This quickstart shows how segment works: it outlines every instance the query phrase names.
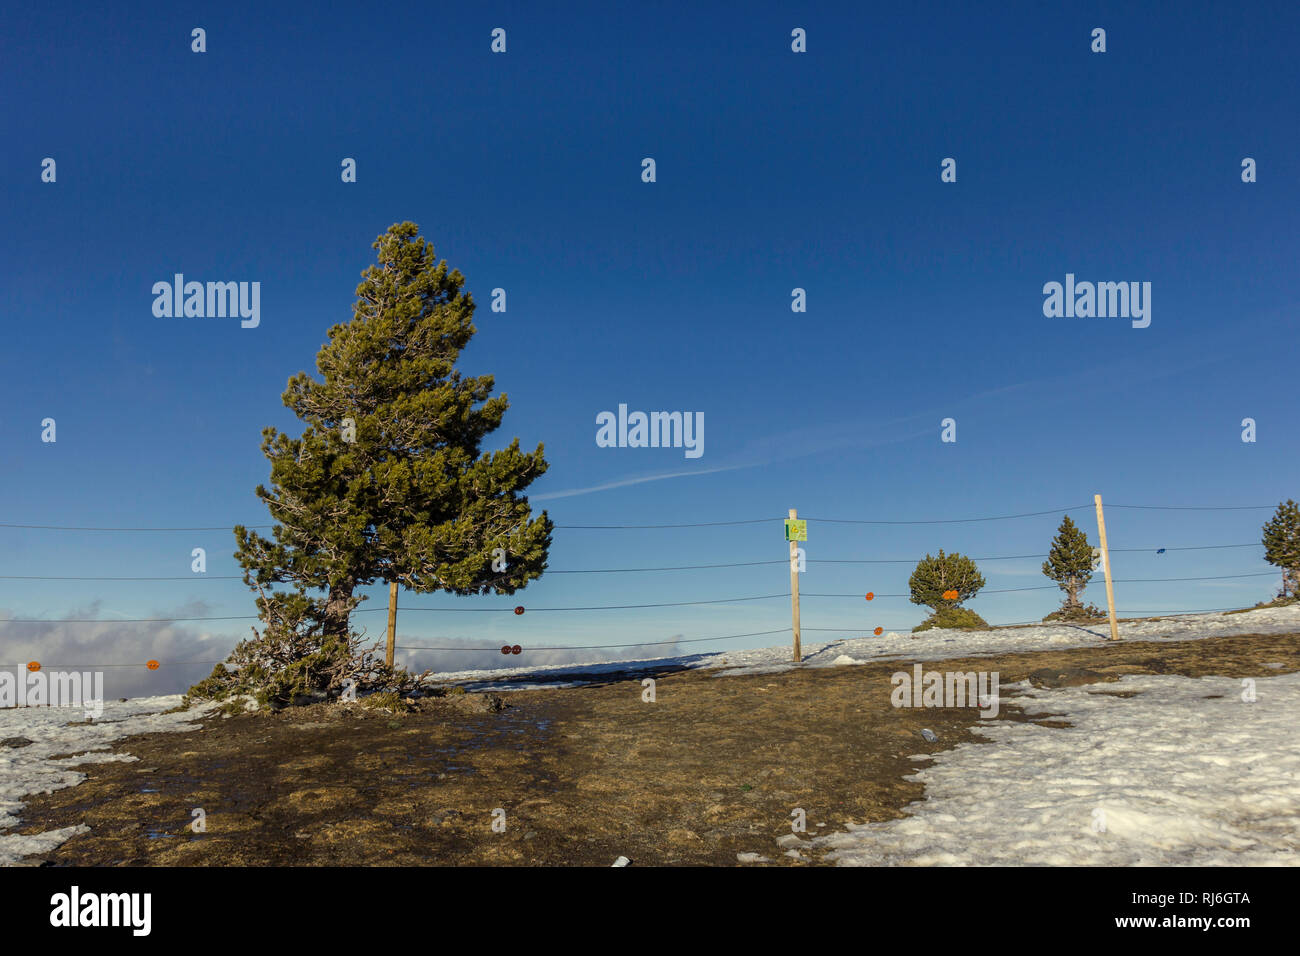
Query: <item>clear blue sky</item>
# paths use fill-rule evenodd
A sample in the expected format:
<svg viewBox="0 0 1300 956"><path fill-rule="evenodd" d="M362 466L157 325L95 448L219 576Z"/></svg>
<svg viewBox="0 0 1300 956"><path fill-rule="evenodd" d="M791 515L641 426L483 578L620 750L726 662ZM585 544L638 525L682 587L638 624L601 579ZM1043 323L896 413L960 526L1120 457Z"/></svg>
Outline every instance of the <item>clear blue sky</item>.
<svg viewBox="0 0 1300 956"><path fill-rule="evenodd" d="M545 443L551 470L531 491L559 525L711 522L771 517L771 523L685 530L557 530L553 570L782 560L781 518L791 506L811 518L805 593L904 593L911 564L823 564L824 559L915 558L942 547L980 557L1045 553L1061 514L1012 521L909 526L827 524L815 518L910 520L1024 513L1106 502L1166 506L1270 505L1298 496L1295 372L1300 10L1294 5L1015 4L1005 10L965 4L564 4L403 4L384 9L231 3L12 7L0 43L3 203L0 523L156 527L266 523L252 490L269 476L259 430L297 427L279 399L290 374L309 369L330 325L347 319L375 237L395 221L414 220L478 299L478 334L461 358L465 372L492 373L512 404L497 442ZM0 661L59 656L68 664L221 659L251 621L79 626L59 619L252 615L254 605L240 581L41 582L0 578L0 615L53 622L4 625ZM403 642L592 645L703 638L789 626L788 598L724 605L600 612L400 614ZM0 528L2 575L190 576L191 548L207 548L209 576L237 574L231 532L110 533ZM1268 511L1150 511L1108 510L1112 548L1118 579L1263 573L1262 547L1154 553L1154 549L1255 542ZM402 594L402 608L644 604L786 593L785 565L677 572L548 575L513 599ZM151 286L179 271L191 279L260 281L261 322L153 317ZM596 448L596 414L628 408L704 412L706 450ZM1077 279L1152 282L1151 327L1116 319L1043 317L1043 284ZM1120 613L1242 606L1272 596L1276 577L1116 585ZM904 598L804 598L806 641L912 627L924 615ZM1060 601L1058 591L981 594L970 605L992 622L1038 619ZM982 563L989 590L1047 585L1037 558ZM147 687L177 691L211 668L192 664L152 675ZM377 588L357 621L382 638L384 594ZM425 654L414 663L446 669L492 657ZM778 636L689 645L695 651L782 642ZM492 288L507 289L508 313L489 311ZM507 53L489 52L492 28L507 29ZM357 159L358 183L340 182L342 158ZM958 182L940 183L942 158L957 159ZM1107 53L1089 52L1093 27L1107 29ZM942 418L957 419L957 443L940 442ZM191 28L207 30L207 53L191 53ZM793 28L807 29L807 54L790 52ZM1258 161L1258 183L1241 182L1242 158ZM807 289L807 313L791 313L792 288ZM43 418L57 419L57 444L41 443ZM1242 418L1257 420L1258 442L1241 442ZM43 158L57 160L57 183L40 182ZM642 158L657 160L657 183L641 182ZM1073 514L1095 540L1090 506Z"/></svg>

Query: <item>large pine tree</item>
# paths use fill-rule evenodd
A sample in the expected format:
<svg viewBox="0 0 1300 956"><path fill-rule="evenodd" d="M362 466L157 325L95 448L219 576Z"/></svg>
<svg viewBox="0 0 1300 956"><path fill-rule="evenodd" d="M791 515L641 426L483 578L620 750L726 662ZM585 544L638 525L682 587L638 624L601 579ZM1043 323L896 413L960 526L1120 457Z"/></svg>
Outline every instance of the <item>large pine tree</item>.
<svg viewBox="0 0 1300 956"><path fill-rule="evenodd" d="M1278 507L1273 517L1262 528L1262 542L1265 548L1265 560L1283 570L1283 582L1282 597L1300 592L1300 508L1294 500L1289 499Z"/></svg>
<svg viewBox="0 0 1300 956"><path fill-rule="evenodd" d="M271 463L271 487L256 488L275 522L272 540L237 526L238 558L248 583L264 594L258 603L264 617L276 607L264 596L267 585L288 584L296 593L325 592L311 607L297 603L298 619L310 619L324 642L343 647L349 636L349 615L359 602L355 589L382 580L419 592L512 593L544 572L553 526L545 512L535 518L522 491L547 469L541 444L532 453L521 452L517 437L504 450L482 452L482 440L500 425L509 402L504 394L493 397L493 376L463 377L454 364L474 333L474 304L460 272L437 260L414 223L395 224L375 241L379 261L364 272L350 322L333 326L316 359L320 381L303 372L291 377L282 400L306 425L300 438L265 428L261 448ZM494 555L504 560L505 570L494 571Z"/></svg>

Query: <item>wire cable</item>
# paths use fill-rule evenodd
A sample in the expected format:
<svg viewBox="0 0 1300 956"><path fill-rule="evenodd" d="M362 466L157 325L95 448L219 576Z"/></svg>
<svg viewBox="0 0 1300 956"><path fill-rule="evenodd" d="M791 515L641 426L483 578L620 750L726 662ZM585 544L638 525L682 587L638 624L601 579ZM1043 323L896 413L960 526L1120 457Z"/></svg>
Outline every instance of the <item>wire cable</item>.
<svg viewBox="0 0 1300 956"><path fill-rule="evenodd" d="M235 616L207 616L137 619L40 619L0 618L0 624L18 623L35 624L97 623L102 624L143 623L161 623L205 621L258 620L260 615L239 615ZM702 605L736 603L789 597L788 593L697 601L607 606L545 607L526 609L535 612L614 610L693 606ZM476 608L450 608L406 607L403 612L515 613L515 607ZM382 612L388 611L385 607L354 608L350 614Z"/></svg>
<svg viewBox="0 0 1300 956"><path fill-rule="evenodd" d="M1268 576L1275 576L1278 572L1272 571L1241 574L1191 577L1134 579L1112 579L1112 583L1137 583L1216 580ZM1016 588L996 589L980 589L979 594L1008 593L1039 590L1055 590L1059 585L1045 585ZM801 597L817 597L860 598L865 596L858 593L831 593L801 592ZM875 592L872 598L889 597L910 597L910 593L891 593Z"/></svg>
<svg viewBox="0 0 1300 956"><path fill-rule="evenodd" d="M1089 509L1091 505L1060 508L1043 511L1007 515L954 519L900 520L836 519L810 517L805 520L826 523L849 524L898 525L969 523L974 522L1007 520L1065 513Z"/></svg>
<svg viewBox="0 0 1300 956"><path fill-rule="evenodd" d="M1106 508L1118 508L1148 510L1206 511L1266 510L1276 509L1277 505L1245 506L1156 506L1140 505L1106 504Z"/></svg>
<svg viewBox="0 0 1300 956"><path fill-rule="evenodd" d="M896 525L943 524L1009 520L1058 514L1092 509L1092 504L1016 514L947 519L888 520L882 519L841 519L809 517L804 520L826 523ZM133 533L230 531L235 525L178 527L167 526L139 527L77 526L26 524L0 522L0 527L29 530L91 531ZM753 525L786 520L784 516L726 521L682 523L613 525L555 525L555 529L572 530L622 530L673 529ZM1200 507L1121 505L1111 504L1106 507L1121 508L1163 510L1259 510L1275 506L1212 506ZM274 528L274 524L244 525L253 531Z"/></svg>
<svg viewBox="0 0 1300 956"><path fill-rule="evenodd" d="M75 576L53 575L0 575L0 580L105 581L159 581L242 580L242 575L222 575L193 574L172 576ZM547 569L543 574L582 574L675 571L775 565L787 565L788 558L761 561L716 563L703 565L596 569ZM808 564L886 564L891 563L914 564L917 558L883 559L839 559L807 558ZM1243 544L1200 546L1166 547L1164 551L1181 551L1259 547L1264 547L1261 543L1252 542ZM999 556L974 556L971 561L992 561L1046 558L1048 553ZM1110 548L1111 553L1135 553L1154 552L1161 549L1148 548ZM1148 579L1153 580L1185 580L1181 579Z"/></svg>
<svg viewBox="0 0 1300 956"><path fill-rule="evenodd" d="M527 651L604 649L617 648L701 643L757 636L764 636L789 631L788 626L767 631L685 640L655 641L608 645L551 646L526 647ZM434 647L410 645L395 645L396 649L415 650L459 651L493 651L493 647Z"/></svg>

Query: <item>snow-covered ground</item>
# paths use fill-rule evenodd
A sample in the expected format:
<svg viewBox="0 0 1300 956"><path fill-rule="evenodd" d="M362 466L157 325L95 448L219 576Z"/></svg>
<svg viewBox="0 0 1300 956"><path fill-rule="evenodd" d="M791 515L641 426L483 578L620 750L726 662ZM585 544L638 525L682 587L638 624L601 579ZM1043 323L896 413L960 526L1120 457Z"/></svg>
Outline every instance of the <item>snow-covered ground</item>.
<svg viewBox="0 0 1300 956"><path fill-rule="evenodd" d="M1060 689L1035 689L1023 683L1002 688L1003 697L1015 696L1027 713L1060 715L1074 726L1060 729L1002 720L980 722L975 731L993 743L965 743L933 756L934 765L912 775L925 784L926 798L911 805L901 820L850 827L849 832L811 838L808 845L831 850L827 858L844 865L1296 865L1300 860L1300 750L1295 744L1296 713L1300 713L1300 673L1254 678L1254 702L1247 702L1242 679L1131 675L1119 681ZM788 835L767 851L773 855L804 842ZM764 856L747 852L741 862L759 862Z"/></svg>
<svg viewBox="0 0 1300 956"><path fill-rule="evenodd" d="M180 704L180 695L115 702L104 701L103 716L88 723L72 723L86 720L84 711L78 708L52 707L25 707L0 710L0 741L24 738L33 742L25 745L0 745L0 831L17 826L24 796L50 792L80 783L87 775L69 768L82 763L136 760L134 756L104 752L115 739L148 732L184 730L208 708L194 708L184 713L170 714L160 713ZM10 864L26 855L47 852L88 827L76 826L29 836L0 833L0 865ZM55 757L60 754L77 756Z"/></svg>
<svg viewBox="0 0 1300 956"><path fill-rule="evenodd" d="M1300 677L1289 675L1260 679L1257 703L1243 704L1235 681L1165 677L1126 678L1126 682L1055 691L1018 691L1052 711L1068 710L1077 727L1066 731L993 720L979 724L995 745L968 745L940 755L936 766L921 772L930 798L912 818L830 838L842 862L959 862L940 856L966 848L967 862L1275 862L1298 847L1296 818L1300 816L1300 766L1285 722L1300 706ZM917 635L891 634L806 645L803 665L791 664L788 645L657 659L439 673L436 682L461 681L467 690L507 690L541 686L573 686L607 673L667 666L716 669L717 674L770 673L802 667L833 667L900 658L923 661L1098 645L1109 633L1105 626L1037 626L973 632L934 630ZM103 717L86 724L79 709L35 707L0 710L0 740L23 737L32 744L0 747L0 832L17 825L22 797L76 785L86 776L70 768L80 763L136 759L104 752L116 739L145 732L184 730L209 708L164 715L181 700L177 695L105 703ZM1231 615L1213 614L1120 624L1121 641L1179 641L1230 634L1300 632L1300 606ZM33 836L0 833L0 865L52 849L85 827L72 827ZM1091 696L1098 690L1124 687L1143 691L1134 699ZM1093 833L1093 809L1106 812L1107 832ZM1060 775L1053 792L1044 777L1054 766Z"/></svg>
<svg viewBox="0 0 1300 956"><path fill-rule="evenodd" d="M719 669L719 675L775 673L799 667L828 667L888 659L938 660L962 656L988 656L1011 652L1027 652L1097 646L1109 637L1109 625L1105 623L1084 625L1043 625L997 628L977 632L935 629L918 634L889 632L881 636L867 636L821 643L804 643L802 665L792 664L789 642L766 648L687 655L645 660L556 665L436 673L434 682L464 682L467 690L509 690L548 686L567 686L556 681L558 676L595 678L611 672L666 666ZM1233 614L1218 613L1119 623L1120 641L1180 641L1235 634L1300 632L1300 604Z"/></svg>

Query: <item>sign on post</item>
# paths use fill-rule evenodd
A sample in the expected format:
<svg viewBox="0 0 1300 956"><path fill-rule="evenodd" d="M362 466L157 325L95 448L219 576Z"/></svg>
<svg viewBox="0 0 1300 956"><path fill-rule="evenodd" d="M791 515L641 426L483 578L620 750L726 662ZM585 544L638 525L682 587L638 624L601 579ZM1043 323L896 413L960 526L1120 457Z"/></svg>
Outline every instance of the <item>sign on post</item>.
<svg viewBox="0 0 1300 956"><path fill-rule="evenodd" d="M801 639L799 601L798 541L807 541L806 520L797 519L797 509L789 509L789 518L784 521L785 537L789 544L791 567L791 598L792 602L793 660L796 664L801 662Z"/></svg>

